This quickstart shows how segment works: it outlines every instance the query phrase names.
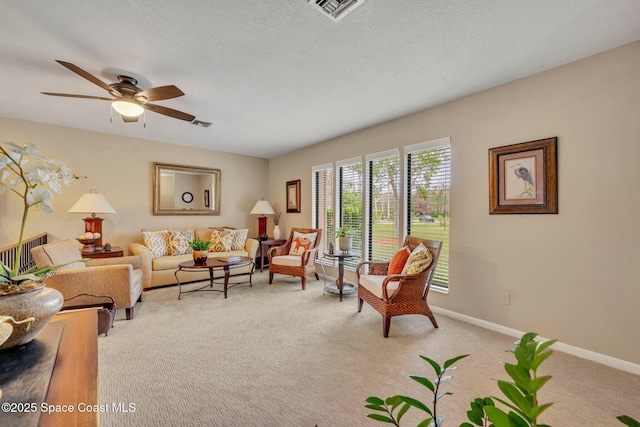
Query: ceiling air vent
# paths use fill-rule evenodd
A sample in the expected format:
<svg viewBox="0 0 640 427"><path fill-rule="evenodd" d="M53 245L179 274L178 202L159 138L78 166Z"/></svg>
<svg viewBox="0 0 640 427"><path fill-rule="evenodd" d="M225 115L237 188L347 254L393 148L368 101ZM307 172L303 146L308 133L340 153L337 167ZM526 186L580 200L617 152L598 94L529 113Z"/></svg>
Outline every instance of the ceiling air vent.
<svg viewBox="0 0 640 427"><path fill-rule="evenodd" d="M205 128L210 126L213 123L207 122L202 121L195 119L190 123L197 126L205 127Z"/></svg>
<svg viewBox="0 0 640 427"><path fill-rule="evenodd" d="M308 3L313 7L321 12L336 22L338 21L347 15L357 7L364 3L364 0L308 0Z"/></svg>

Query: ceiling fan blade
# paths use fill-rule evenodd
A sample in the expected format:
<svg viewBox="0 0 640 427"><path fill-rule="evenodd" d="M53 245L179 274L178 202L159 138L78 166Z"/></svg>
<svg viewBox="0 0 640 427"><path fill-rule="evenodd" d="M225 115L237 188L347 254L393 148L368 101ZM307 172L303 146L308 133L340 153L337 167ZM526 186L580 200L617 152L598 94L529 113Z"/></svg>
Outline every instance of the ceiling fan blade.
<svg viewBox="0 0 640 427"><path fill-rule="evenodd" d="M71 63L59 60L55 60L60 64L79 75L84 78L88 80L107 91L111 93L115 92L119 95L121 95L119 92L96 77Z"/></svg>
<svg viewBox="0 0 640 427"><path fill-rule="evenodd" d="M117 100L114 98L109 98L94 96L81 95L69 94L56 93L44 92L40 92L43 94L53 96L69 97L76 98L95 99L111 101Z"/></svg>
<svg viewBox="0 0 640 427"><path fill-rule="evenodd" d="M134 117L126 116L122 115L121 118L122 116L123 121L127 123L130 122L136 122L138 121L138 117Z"/></svg>
<svg viewBox="0 0 640 427"><path fill-rule="evenodd" d="M170 99L185 95L180 89L173 85L165 86L147 89L140 92L135 95L135 98L144 101L153 101Z"/></svg>
<svg viewBox="0 0 640 427"><path fill-rule="evenodd" d="M190 122L194 120L195 116L182 112L169 108L157 105L151 104L141 104L143 108L153 112L161 114L178 119L183 120Z"/></svg>

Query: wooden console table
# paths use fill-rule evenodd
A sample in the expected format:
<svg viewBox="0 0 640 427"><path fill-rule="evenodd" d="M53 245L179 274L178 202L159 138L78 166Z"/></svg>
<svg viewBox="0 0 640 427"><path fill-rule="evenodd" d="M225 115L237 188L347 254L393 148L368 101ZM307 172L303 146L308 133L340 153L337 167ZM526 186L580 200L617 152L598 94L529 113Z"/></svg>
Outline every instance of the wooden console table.
<svg viewBox="0 0 640 427"><path fill-rule="evenodd" d="M98 405L98 352L97 309L87 309L60 313L51 322L66 322L61 340L46 399L47 405L75 405L77 409L72 413L54 412L50 414L42 413L39 426L99 426L99 412L79 412L77 407L79 403L89 405Z"/></svg>

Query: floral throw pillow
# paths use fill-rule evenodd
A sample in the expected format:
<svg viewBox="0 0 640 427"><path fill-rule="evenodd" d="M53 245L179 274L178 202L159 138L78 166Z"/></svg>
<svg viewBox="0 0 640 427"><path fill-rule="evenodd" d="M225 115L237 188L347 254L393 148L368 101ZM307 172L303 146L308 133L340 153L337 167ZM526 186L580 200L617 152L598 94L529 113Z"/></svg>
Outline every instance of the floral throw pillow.
<svg viewBox="0 0 640 427"><path fill-rule="evenodd" d="M231 250L236 251L241 251L245 249L246 242L248 235L248 229L238 229L234 230L230 230L231 240Z"/></svg>
<svg viewBox="0 0 640 427"><path fill-rule="evenodd" d="M156 258L164 256L170 254L169 241L171 234L169 230L162 230L158 231L143 231L143 240L146 247L150 250L152 258Z"/></svg>
<svg viewBox="0 0 640 427"><path fill-rule="evenodd" d="M189 245L189 241L193 240L194 236L194 230L184 230L182 231L170 230L171 235L169 244L170 246L170 251L172 256L188 254L193 253L192 249Z"/></svg>
<svg viewBox="0 0 640 427"><path fill-rule="evenodd" d="M211 233L210 240L212 244L209 248L209 252L226 252L231 251L232 245L233 234L234 230L224 229L212 229Z"/></svg>
<svg viewBox="0 0 640 427"><path fill-rule="evenodd" d="M289 255L301 255L307 250L313 247L316 241L317 233L300 233L294 230L294 233L289 253Z"/></svg>
<svg viewBox="0 0 640 427"><path fill-rule="evenodd" d="M432 262L432 256L429 250L424 244L420 243L411 253L411 254L407 260L403 270L401 274L406 275L404 274L411 275L420 273L428 268Z"/></svg>

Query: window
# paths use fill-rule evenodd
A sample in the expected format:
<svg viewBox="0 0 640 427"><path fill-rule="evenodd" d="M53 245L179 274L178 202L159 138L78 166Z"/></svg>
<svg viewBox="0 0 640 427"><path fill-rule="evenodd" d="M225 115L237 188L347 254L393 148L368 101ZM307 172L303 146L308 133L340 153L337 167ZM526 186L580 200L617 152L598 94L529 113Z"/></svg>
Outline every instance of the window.
<svg viewBox="0 0 640 427"><path fill-rule="evenodd" d="M323 229L322 240L319 244L318 251L318 257L322 259L324 251L328 250L328 244L333 241L335 230L335 221L333 205L333 168L330 164L313 168L313 220L313 227Z"/></svg>
<svg viewBox="0 0 640 427"><path fill-rule="evenodd" d="M400 158L398 150L391 151L367 157L367 259L371 261L389 261L400 247L401 231L399 222L400 198Z"/></svg>
<svg viewBox="0 0 640 427"><path fill-rule="evenodd" d="M407 205L406 214L406 230L408 235L433 240L439 240L443 242L438 265L433 278L433 285L447 288L449 283L449 226L450 222L449 209L450 197L451 151L449 137L405 148L406 162Z"/></svg>
<svg viewBox="0 0 640 427"><path fill-rule="evenodd" d="M337 181L336 186L337 192L338 226L343 227L350 227L352 242L352 251L362 253L363 248L362 241L363 220L362 203L362 182L363 184L362 163L359 158L356 160L344 161L337 165ZM345 261L345 265L355 266L360 261L357 259Z"/></svg>

